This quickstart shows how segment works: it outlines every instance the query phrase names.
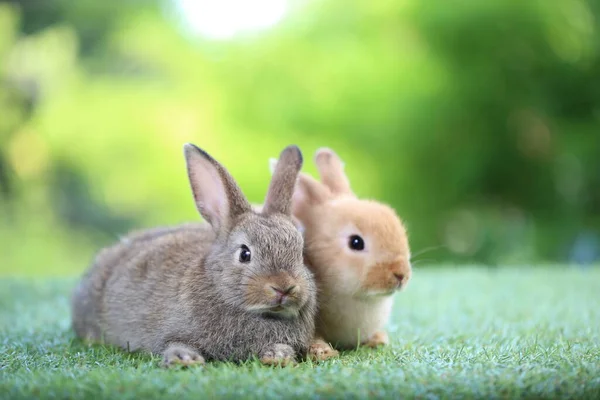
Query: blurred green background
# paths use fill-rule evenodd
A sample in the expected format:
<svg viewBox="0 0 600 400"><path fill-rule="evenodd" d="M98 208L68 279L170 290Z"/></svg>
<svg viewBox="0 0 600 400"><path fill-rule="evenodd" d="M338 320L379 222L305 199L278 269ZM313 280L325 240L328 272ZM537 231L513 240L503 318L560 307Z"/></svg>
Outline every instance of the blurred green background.
<svg viewBox="0 0 600 400"><path fill-rule="evenodd" d="M183 142L191 141L204 148L228 168L252 202L262 202L269 180L268 160L290 143L297 143L305 153L305 171L316 172L311 159L318 146L331 146L343 157L356 194L391 203L408 225L413 252L425 263L476 263L492 265L534 263L595 263L600 254L600 2L577 0L394 0L254 0L159 0L151 1L24 0L0 2L0 275L72 275L85 270L94 252L128 230L198 219L186 180L182 151Z"/></svg>

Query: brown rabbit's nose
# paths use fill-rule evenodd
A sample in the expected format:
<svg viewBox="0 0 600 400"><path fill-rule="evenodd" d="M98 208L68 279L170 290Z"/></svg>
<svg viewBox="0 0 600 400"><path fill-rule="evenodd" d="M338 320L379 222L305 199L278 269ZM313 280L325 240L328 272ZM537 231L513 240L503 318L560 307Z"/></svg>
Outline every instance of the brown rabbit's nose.
<svg viewBox="0 0 600 400"><path fill-rule="evenodd" d="M287 289L282 289L278 287L272 286L271 287L276 294L278 303L281 304L286 300L289 294L291 294L296 287L297 286L293 285L286 288Z"/></svg>
<svg viewBox="0 0 600 400"><path fill-rule="evenodd" d="M405 276L404 274L400 273L394 273L395 278L396 277L399 286L403 283Z"/></svg>

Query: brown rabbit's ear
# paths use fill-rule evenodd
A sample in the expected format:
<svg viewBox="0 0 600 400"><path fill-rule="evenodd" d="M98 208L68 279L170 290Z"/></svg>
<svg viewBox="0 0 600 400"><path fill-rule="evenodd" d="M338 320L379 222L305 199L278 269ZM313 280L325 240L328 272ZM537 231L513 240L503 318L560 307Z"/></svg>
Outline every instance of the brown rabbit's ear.
<svg viewBox="0 0 600 400"><path fill-rule="evenodd" d="M302 166L303 160L301 152L297 146L292 145L285 148L281 153L279 159L276 163L272 163L272 177L264 204L263 211L265 214L276 213L281 213L287 215L291 215L292 197L298 174Z"/></svg>
<svg viewBox="0 0 600 400"><path fill-rule="evenodd" d="M332 150L328 148L321 148L316 151L315 157L315 161L323 184L329 188L334 195L353 195L350 185L350 183L344 171L344 164L340 157Z"/></svg>
<svg viewBox="0 0 600 400"><path fill-rule="evenodd" d="M332 198L330 190L324 185L309 175L304 173L300 173L296 186L292 200L293 204L293 215L303 220L306 218L306 212L310 211L311 207L325 202Z"/></svg>
<svg viewBox="0 0 600 400"><path fill-rule="evenodd" d="M217 233L229 229L233 219L243 213L250 211L251 207L247 200L234 180L225 168L204 151L192 144L188 143L184 147L184 151L189 179L198 211Z"/></svg>

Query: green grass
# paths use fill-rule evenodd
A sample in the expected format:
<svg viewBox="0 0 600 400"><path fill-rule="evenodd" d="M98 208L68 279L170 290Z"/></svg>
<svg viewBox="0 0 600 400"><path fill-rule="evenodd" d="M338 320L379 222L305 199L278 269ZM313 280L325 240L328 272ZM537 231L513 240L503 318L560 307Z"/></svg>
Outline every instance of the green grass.
<svg viewBox="0 0 600 400"><path fill-rule="evenodd" d="M398 295L390 332L393 345L378 351L363 350L344 352L339 359L318 365L306 363L290 369L264 367L255 362L238 365L216 363L188 370L162 370L157 357L127 354L111 348L85 346L76 341L69 328L68 296L75 280L0 280L0 398L80 398L133 399L174 397L195 399L218 397L284 398L451 397L487 398L541 397L600 398L600 268L584 270L557 267L533 269L418 269L407 291Z"/></svg>

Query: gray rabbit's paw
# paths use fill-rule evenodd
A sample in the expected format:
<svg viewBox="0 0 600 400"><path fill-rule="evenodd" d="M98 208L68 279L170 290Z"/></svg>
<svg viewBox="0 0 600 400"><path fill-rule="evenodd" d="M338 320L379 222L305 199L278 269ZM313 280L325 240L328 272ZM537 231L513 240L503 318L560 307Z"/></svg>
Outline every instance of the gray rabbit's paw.
<svg viewBox="0 0 600 400"><path fill-rule="evenodd" d="M295 353L294 349L290 346L285 344L274 344L267 347L260 355L260 360L262 364L269 365L275 365L284 366L291 365L295 364Z"/></svg>
<svg viewBox="0 0 600 400"><path fill-rule="evenodd" d="M174 343L169 345L163 354L163 366L169 368L178 365L185 366L185 367L197 365L202 365L206 362L200 354L190 347L186 345L177 343Z"/></svg>

